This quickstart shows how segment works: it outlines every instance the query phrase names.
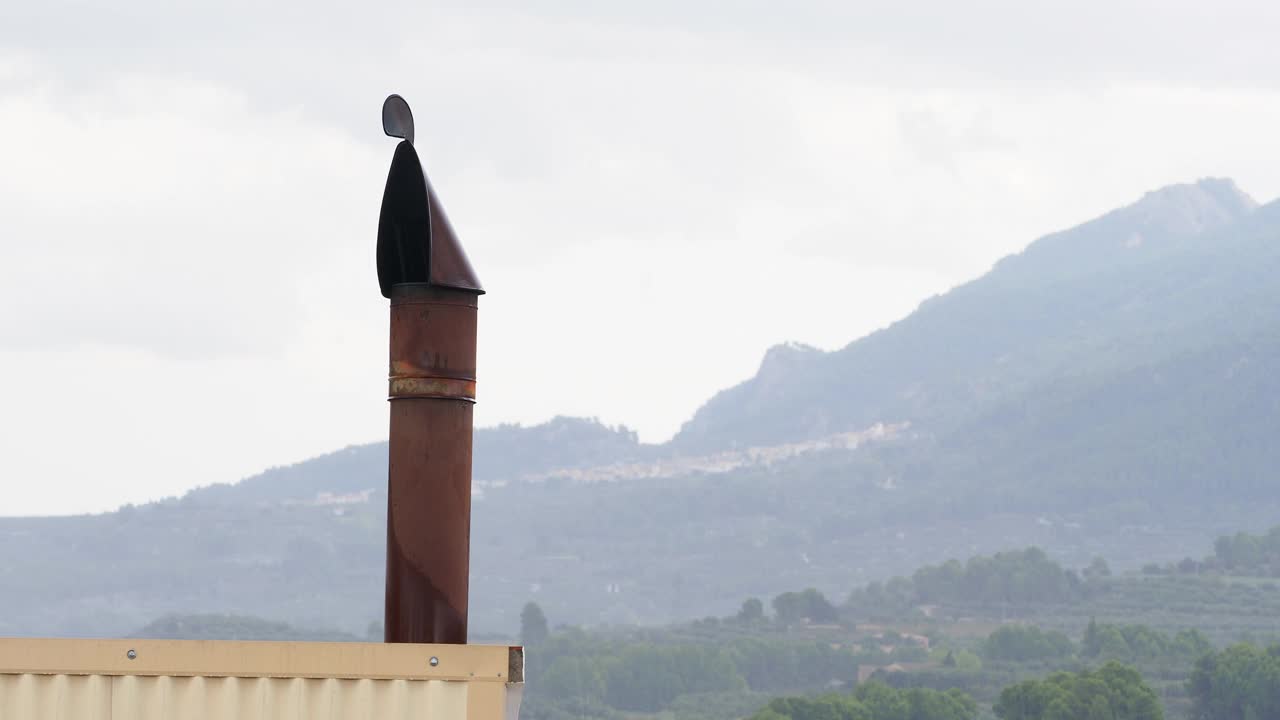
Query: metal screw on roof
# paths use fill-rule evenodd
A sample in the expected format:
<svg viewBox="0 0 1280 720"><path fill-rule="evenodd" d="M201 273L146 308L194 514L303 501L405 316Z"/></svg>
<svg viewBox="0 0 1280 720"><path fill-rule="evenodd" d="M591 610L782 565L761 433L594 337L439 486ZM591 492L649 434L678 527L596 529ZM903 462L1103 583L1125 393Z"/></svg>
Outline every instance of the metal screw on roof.
<svg viewBox="0 0 1280 720"><path fill-rule="evenodd" d="M129 649L126 654L128 659L133 660L137 658L137 652L133 649Z"/></svg>
<svg viewBox="0 0 1280 720"><path fill-rule="evenodd" d="M432 667L438 666L439 665L439 661L438 657L432 656L434 657L431 657L429 662Z"/></svg>

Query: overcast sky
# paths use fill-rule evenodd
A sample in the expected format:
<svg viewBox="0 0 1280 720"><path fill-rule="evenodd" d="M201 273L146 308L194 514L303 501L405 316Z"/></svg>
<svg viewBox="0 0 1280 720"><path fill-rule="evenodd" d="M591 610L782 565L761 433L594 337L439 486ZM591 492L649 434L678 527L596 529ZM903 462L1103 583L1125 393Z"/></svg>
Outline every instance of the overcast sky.
<svg viewBox="0 0 1280 720"><path fill-rule="evenodd" d="M999 257L1169 183L1229 175L1262 202L1280 194L1280 4L1260 2L691 2L457 2L359 3L141 0L96 3L6 0L0 14L0 515L99 511L169 495L385 436L386 302L378 293L373 254L379 202L394 143L380 134L380 103L390 91L404 94L416 113L418 150L489 294L481 298L478 424L537 423L557 414L586 415L636 428L644 441L664 441L714 392L751 376L768 346L791 339L832 350L911 311L921 300L984 272Z"/></svg>

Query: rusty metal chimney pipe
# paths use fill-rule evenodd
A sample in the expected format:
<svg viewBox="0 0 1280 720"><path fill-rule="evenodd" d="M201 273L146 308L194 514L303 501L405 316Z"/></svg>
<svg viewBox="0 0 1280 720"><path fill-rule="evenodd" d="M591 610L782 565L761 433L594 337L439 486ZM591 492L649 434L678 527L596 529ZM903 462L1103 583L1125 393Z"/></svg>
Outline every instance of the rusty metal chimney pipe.
<svg viewBox="0 0 1280 720"><path fill-rule="evenodd" d="M406 102L395 94L384 102L383 121L385 134L405 139L396 148L388 178L379 221L377 253L379 282L383 295L390 299L390 364L388 395L390 408L387 569L384 624L385 642L467 643L473 408L475 397L477 299L483 292L413 148L413 119Z"/></svg>

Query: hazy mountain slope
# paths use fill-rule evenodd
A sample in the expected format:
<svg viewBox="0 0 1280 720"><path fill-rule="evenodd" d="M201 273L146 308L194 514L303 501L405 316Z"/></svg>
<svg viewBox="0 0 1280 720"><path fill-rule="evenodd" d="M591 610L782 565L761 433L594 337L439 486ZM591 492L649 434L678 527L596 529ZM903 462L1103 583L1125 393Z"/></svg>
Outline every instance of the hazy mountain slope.
<svg viewBox="0 0 1280 720"><path fill-rule="evenodd" d="M950 475L966 478L982 464L987 483L1002 478L1013 494L1050 507L1073 495L1077 504L1110 497L1146 498L1155 506L1200 504L1224 497L1270 499L1279 484L1273 470L1280 462L1280 447L1271 439L1280 423L1280 241L1280 204L1271 204L1229 229L1205 235L1198 244L1141 269L1141 278L1125 272L1096 277L1090 288L1110 309L1072 337L1071 347L1048 347L1037 362L1043 368L1035 384L982 405L978 415L944 438L942 457L968 458L949 467Z"/></svg>
<svg viewBox="0 0 1280 720"><path fill-rule="evenodd" d="M561 468L572 468L645 458L655 454L655 447L641 445L635 432L623 427L608 427L593 419L557 417L545 423L528 427L510 424L476 430L473 439L473 478L477 481L505 480ZM189 496L201 502L273 502L285 500L310 500L322 492L339 495L384 488L387 478L387 443L381 442L351 447L289 466L273 468L234 484L218 484L193 491Z"/></svg>
<svg viewBox="0 0 1280 720"><path fill-rule="evenodd" d="M910 572L921 564L1035 544L1075 567L1103 554L1117 570L1199 554L1213 537L1242 529L1259 531L1274 523L1276 503L1228 504L1229 498L1183 507L1181 513L1156 513L1124 503L1100 503L1078 511L998 513L999 494L978 492L943 495L911 477L923 441L909 439L875 451L819 453L771 468L741 470L728 475L581 485L566 483L517 484L487 493L473 505L471 616L476 633L513 632L523 603L536 599L555 623L650 623L732 613L749 595L765 598L793 588L816 587L837 600L862 583ZM148 505L101 516L0 521L0 635L119 635L133 632L152 619L173 613L252 615L301 627L329 628L360 636L382 613L386 496L379 492L341 505L201 503L191 500Z"/></svg>
<svg viewBox="0 0 1280 720"><path fill-rule="evenodd" d="M731 612L744 597L814 586L837 598L860 583L956 556L1035 544L1078 567L1101 553L1118 568L1138 562L1179 560L1219 534L1274 525L1280 445L1272 440L1280 412L1280 203L1256 208L1227 182L1211 181L1154 192L1133 205L1075 229L1043 238L973 282L925 303L910 317L832 354L792 344L771 349L755 379L714 397L669 447L640 446L631 432L564 417L534 428L506 427L476 432L477 481L543 475L545 482L488 486L474 504L472 615L476 630L511 630L522 602L535 598L560 622L652 622ZM385 501L385 443L346 450L183 498L99 516L0 520L0 634L123 634L167 613L233 613L361 634L381 613ZM910 421L909 431L856 449L829 449L730 471L583 485L556 478L555 470L749 445L753 447L900 420Z"/></svg>
<svg viewBox="0 0 1280 720"><path fill-rule="evenodd" d="M1002 260L988 275L925 302L911 316L833 353L770 351L756 378L714 396L682 429L673 444L682 449L774 442L866 426L877 421L910 420L917 426L968 418L989 396L1032 383L1058 367L1077 363L1079 357L1141 328L1114 322L1112 315L1166 281L1164 262L1203 247L1216 248L1214 230L1229 229L1254 213L1255 203L1226 180L1206 180L1152 192L1136 203L1075 228L1039 239L1020 254Z"/></svg>

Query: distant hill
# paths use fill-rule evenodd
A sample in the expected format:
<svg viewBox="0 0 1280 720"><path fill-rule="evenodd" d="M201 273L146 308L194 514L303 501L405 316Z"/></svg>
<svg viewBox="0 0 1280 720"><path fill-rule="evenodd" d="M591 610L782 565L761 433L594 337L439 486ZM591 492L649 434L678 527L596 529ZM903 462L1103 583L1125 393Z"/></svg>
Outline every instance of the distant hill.
<svg viewBox="0 0 1280 720"><path fill-rule="evenodd" d="M596 420L558 416L543 424L528 427L512 424L476 429L473 440L473 479L480 482L512 479L562 468L576 468L645 458L655 455L655 447L641 445L635 432L623 426L609 427ZM186 499L201 502L278 502L288 500L310 500L322 492L339 495L384 488L387 478L387 442L350 447L293 465L274 468L236 483L217 484L192 491Z"/></svg>
<svg viewBox="0 0 1280 720"><path fill-rule="evenodd" d="M1151 192L1136 203L1069 230L1044 237L1019 254L1003 259L985 276L925 302L907 318L831 353L785 345L769 350L756 377L716 395L685 424L673 443L681 449L768 443L863 427L878 421L910 420L917 426L933 422L953 423L966 420L1037 383L1094 370L1123 369L1141 359L1154 360L1221 341L1205 333L1213 323L1242 309L1265 312L1257 303L1274 300L1266 279L1248 268L1254 261L1275 262L1276 206L1256 214L1256 203L1227 180L1204 180ZM1153 325L1163 328L1164 335L1152 336Z"/></svg>
<svg viewBox="0 0 1280 720"><path fill-rule="evenodd" d="M1280 203L1258 206L1226 179L1164 188L1079 227L1044 237L974 281L925 302L909 317L832 353L789 344L770 349L755 377L712 398L667 446L641 445L633 432L578 418L476 431L471 618L477 631L511 632L522 603L535 598L554 622L645 623L733 612L744 597L812 586L838 598L857 585L953 557L1035 545L1073 567L1104 555L1117 569L1193 556L1217 535L1270 527L1280 506L1275 469L1280 462L1280 305ZM381 614L386 474L385 443L352 448L181 498L92 517L0 519L0 634L122 634L169 613L254 615L303 627L329 627L360 637Z"/></svg>

